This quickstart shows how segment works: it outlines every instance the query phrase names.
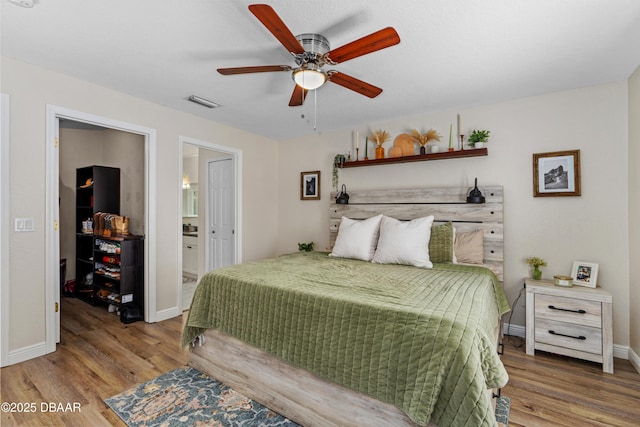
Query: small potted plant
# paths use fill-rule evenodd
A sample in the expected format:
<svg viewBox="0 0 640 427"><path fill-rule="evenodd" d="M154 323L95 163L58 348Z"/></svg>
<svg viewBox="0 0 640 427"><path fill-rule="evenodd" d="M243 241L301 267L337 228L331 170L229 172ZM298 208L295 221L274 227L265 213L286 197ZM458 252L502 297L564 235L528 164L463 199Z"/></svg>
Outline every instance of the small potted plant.
<svg viewBox="0 0 640 427"><path fill-rule="evenodd" d="M315 243L312 241L308 243L298 243L298 250L308 252L313 251Z"/></svg>
<svg viewBox="0 0 640 427"><path fill-rule="evenodd" d="M489 130L473 130L471 134L468 139L468 145L477 148L484 148L488 140L490 132Z"/></svg>
<svg viewBox="0 0 640 427"><path fill-rule="evenodd" d="M332 184L336 191L338 191L339 181L339 168L343 167L346 160L346 159L345 155L341 154L337 154L334 158L332 174Z"/></svg>
<svg viewBox="0 0 640 427"><path fill-rule="evenodd" d="M535 280L540 280L541 278L542 272L539 267L542 267L547 266L547 262L543 259L538 257L530 257L525 259L525 262L532 267L533 267L532 278Z"/></svg>

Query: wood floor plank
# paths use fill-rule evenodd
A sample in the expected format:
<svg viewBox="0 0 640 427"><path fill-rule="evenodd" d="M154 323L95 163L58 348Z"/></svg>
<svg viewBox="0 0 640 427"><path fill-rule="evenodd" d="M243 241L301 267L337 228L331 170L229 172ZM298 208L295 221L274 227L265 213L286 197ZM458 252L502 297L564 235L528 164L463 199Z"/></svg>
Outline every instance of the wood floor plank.
<svg viewBox="0 0 640 427"><path fill-rule="evenodd" d="M614 359L615 374L603 373L601 364L571 358L538 351L535 356L526 355L524 343L513 337L505 337L505 348L502 360L510 376L509 383L502 389L502 393L511 398L511 408L509 426L625 426L640 426L640 375L627 360Z"/></svg>
<svg viewBox="0 0 640 427"><path fill-rule="evenodd" d="M62 298L61 341L56 352L42 357L0 369L0 395L3 402L53 402L64 403L75 400L81 403L81 413L0 413L0 426L126 426L102 400L135 385L187 364L189 352L179 348L184 316L153 324L138 322L127 325L121 323L117 315L107 312L104 306L93 307L77 299ZM510 377L509 384L502 389L502 394L511 398L510 427L529 426L612 426L627 427L640 425L640 375L627 360L614 360L615 374L603 374L600 364L539 352L534 356L527 355L517 339L506 339L502 358Z"/></svg>
<svg viewBox="0 0 640 427"><path fill-rule="evenodd" d="M187 365L187 354L179 346L183 321L181 316L154 324L138 322L127 325L121 323L117 315L108 312L104 306L94 307L74 298L63 298L61 302L61 340L55 353L0 369L0 394L3 402L34 402L39 406L36 413L0 413L0 426L126 426L103 400L137 384L147 381L163 373ZM42 412L40 406L49 402L57 403L80 402L80 412Z"/></svg>

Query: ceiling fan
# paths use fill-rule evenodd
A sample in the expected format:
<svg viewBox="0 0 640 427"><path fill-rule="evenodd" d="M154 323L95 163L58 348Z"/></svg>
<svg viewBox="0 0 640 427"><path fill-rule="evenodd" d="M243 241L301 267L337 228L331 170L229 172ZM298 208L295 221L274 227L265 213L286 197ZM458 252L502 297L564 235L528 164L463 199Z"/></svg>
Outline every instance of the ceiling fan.
<svg viewBox="0 0 640 427"><path fill-rule="evenodd" d="M249 5L249 9L258 19L294 57L297 67L292 67L288 65L276 65L223 68L216 69L221 74L226 75L286 71L292 71L292 77L296 84L288 106L299 106L303 104L308 91L321 87L325 82L329 81L366 96L373 98L381 93L382 89L353 77L335 70L324 71L322 67L326 64L335 65L397 44L401 41L394 28L388 27L332 50L327 39L323 35L305 33L295 37L271 6L264 4Z"/></svg>

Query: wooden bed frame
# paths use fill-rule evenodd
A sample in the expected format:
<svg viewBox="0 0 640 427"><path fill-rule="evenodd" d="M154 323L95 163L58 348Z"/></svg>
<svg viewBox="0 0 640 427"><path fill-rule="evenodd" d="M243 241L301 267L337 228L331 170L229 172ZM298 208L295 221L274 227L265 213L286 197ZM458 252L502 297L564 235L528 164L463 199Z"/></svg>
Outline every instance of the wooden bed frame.
<svg viewBox="0 0 640 427"><path fill-rule="evenodd" d="M306 427L351 426L395 426L414 427L418 426L403 411L394 406L328 381L216 330L207 330L204 335L204 343L191 348L189 365L228 385L238 392L263 404L273 410ZM486 199L486 204L466 204L466 198L471 188L429 188L370 190L349 190L349 205L332 204L330 208L330 240L333 245L341 217L366 218L380 213L402 220L408 220L434 214L436 223L453 221L457 232L484 229L485 263L491 265L501 281L503 274L503 190L501 186L479 187ZM496 347L502 336L499 326L496 332ZM487 390L491 397L494 390Z"/></svg>

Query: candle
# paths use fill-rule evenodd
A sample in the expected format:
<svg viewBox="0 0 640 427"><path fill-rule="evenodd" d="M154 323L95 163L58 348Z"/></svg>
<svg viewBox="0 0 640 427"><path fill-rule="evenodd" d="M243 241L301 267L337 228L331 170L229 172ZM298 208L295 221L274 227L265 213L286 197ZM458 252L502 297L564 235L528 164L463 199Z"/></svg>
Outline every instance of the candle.
<svg viewBox="0 0 640 427"><path fill-rule="evenodd" d="M358 145L359 135L358 131L355 132L356 143L355 146L356 144L356 149L358 149Z"/></svg>
<svg viewBox="0 0 640 427"><path fill-rule="evenodd" d="M460 135L464 135L463 124L463 120L461 115L459 113L457 116L458 134Z"/></svg>
<svg viewBox="0 0 640 427"><path fill-rule="evenodd" d="M365 160L368 160L368 137L369 136L365 137Z"/></svg>
<svg viewBox="0 0 640 427"><path fill-rule="evenodd" d="M449 145L449 147L452 147L452 122L450 125Z"/></svg>

